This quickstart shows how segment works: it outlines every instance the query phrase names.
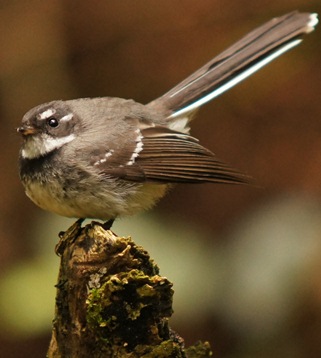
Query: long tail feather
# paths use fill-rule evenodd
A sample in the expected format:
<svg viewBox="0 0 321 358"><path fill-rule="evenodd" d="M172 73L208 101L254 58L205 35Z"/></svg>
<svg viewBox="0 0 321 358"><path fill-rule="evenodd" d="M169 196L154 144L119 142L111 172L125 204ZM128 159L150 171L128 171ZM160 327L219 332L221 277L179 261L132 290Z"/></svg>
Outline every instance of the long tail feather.
<svg viewBox="0 0 321 358"><path fill-rule="evenodd" d="M280 17L273 19L253 31L206 64L194 73L161 97L150 103L150 106L160 106L167 111L169 120L188 114L207 102L221 94L252 74L265 65L285 52L299 44L301 41L300 37L312 31L318 22L316 14L293 12Z"/></svg>

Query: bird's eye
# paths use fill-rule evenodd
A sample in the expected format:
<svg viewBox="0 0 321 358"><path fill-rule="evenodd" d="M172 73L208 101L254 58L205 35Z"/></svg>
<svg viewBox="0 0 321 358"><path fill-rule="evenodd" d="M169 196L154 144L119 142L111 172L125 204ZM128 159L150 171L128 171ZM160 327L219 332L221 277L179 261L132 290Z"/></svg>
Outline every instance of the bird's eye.
<svg viewBox="0 0 321 358"><path fill-rule="evenodd" d="M59 121L54 117L51 117L47 119L47 123L50 127L54 128L58 126L59 125Z"/></svg>

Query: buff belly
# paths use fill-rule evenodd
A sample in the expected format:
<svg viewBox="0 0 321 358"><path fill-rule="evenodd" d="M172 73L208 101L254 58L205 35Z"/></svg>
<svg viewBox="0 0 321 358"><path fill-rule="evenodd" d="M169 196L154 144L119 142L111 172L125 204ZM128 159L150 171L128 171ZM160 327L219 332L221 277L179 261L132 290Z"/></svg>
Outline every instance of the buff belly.
<svg viewBox="0 0 321 358"><path fill-rule="evenodd" d="M122 185L117 184L114 188L111 184L112 190L105 190L104 186L99 186L98 191L91 188L83 188L82 190L69 188L63 191L59 183L50 182L50 186L46 183L33 182L25 183L26 195L37 205L44 210L52 212L62 216L76 218L91 218L105 220L113 219L119 216L124 216L131 215L151 207L161 198L165 195L168 185L163 184L147 183L140 184L123 181Z"/></svg>

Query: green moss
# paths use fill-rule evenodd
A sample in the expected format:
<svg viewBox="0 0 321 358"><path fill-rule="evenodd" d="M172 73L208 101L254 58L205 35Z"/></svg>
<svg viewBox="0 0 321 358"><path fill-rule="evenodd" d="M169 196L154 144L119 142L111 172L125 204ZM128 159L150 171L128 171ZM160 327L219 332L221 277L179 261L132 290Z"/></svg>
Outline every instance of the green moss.
<svg viewBox="0 0 321 358"><path fill-rule="evenodd" d="M79 223L68 230L61 240L58 251L62 256L62 261L57 288L56 313L50 351L55 352L53 356L71 356L69 352L82 352L83 356L125 358L179 358L210 357L211 353L208 345L202 343L185 351L183 339L169 328L168 321L172 313L172 299L173 295L172 284L164 277L160 276L158 267L143 248L137 245L129 238L120 238L110 231L105 229L99 224L93 223L82 228Z"/></svg>
<svg viewBox="0 0 321 358"><path fill-rule="evenodd" d="M130 323L140 318L141 320L151 322L161 318L168 317L172 314L171 305L172 291L170 282L166 279L157 275L150 277L139 270L135 269L128 272L123 272L110 276L102 277L101 287L89 290L87 301L87 321L90 326L97 329L102 328L110 330L115 330L120 322L124 325L124 319ZM164 303L165 297L170 297L166 299L166 303Z"/></svg>

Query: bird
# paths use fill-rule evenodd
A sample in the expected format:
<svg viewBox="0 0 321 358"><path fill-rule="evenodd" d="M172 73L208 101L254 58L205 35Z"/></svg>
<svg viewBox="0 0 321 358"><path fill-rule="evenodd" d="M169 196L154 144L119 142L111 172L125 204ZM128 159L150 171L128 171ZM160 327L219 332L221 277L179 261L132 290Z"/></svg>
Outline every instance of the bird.
<svg viewBox="0 0 321 358"><path fill-rule="evenodd" d="M201 145L198 139L190 135L190 124L199 107L220 95L302 41L302 36L311 32L318 23L317 14L294 11L269 21L254 30L160 97L145 105L131 100L111 97L84 98L68 100L57 100L38 105L25 114L17 131L23 138L19 156L19 174L27 196L42 209L64 216L83 220L87 218L102 220L110 227L117 217L131 215L150 208L161 199L175 183L248 183L249 177L219 160L213 152Z"/></svg>

